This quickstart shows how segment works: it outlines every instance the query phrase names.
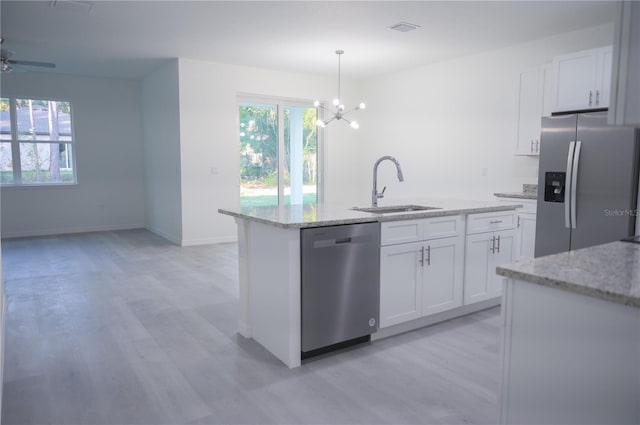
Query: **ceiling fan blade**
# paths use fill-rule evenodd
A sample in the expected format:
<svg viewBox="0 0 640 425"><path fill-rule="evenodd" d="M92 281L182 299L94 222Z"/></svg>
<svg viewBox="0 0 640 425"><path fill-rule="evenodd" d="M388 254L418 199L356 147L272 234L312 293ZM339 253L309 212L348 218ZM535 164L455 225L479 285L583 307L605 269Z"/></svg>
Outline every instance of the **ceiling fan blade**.
<svg viewBox="0 0 640 425"><path fill-rule="evenodd" d="M6 62L13 65L24 66L44 67L47 68L55 68L56 66L55 64L46 62L25 61L21 60L7 60Z"/></svg>

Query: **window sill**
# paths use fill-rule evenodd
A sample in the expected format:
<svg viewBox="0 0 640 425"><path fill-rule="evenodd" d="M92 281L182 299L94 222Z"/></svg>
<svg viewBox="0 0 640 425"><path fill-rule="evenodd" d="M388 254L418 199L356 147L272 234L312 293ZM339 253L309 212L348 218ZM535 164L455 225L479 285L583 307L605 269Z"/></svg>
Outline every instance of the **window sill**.
<svg viewBox="0 0 640 425"><path fill-rule="evenodd" d="M72 183L45 183L23 184L18 185L12 184L6 184L0 185L0 189L3 190L8 189L12 190L21 189L28 188L26 189L33 188L66 188L78 186L77 182Z"/></svg>

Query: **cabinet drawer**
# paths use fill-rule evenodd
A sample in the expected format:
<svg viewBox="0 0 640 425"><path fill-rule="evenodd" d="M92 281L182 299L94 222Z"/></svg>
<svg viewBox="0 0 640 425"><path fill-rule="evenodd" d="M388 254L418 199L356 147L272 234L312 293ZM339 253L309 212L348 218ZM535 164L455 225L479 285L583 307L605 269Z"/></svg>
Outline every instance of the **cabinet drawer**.
<svg viewBox="0 0 640 425"><path fill-rule="evenodd" d="M500 211L498 212L492 212L472 214L468 215L467 220L467 234L474 234L497 230L507 229L511 229L515 228L515 215L514 211Z"/></svg>
<svg viewBox="0 0 640 425"><path fill-rule="evenodd" d="M423 230L423 240L436 239L461 235L463 234L463 217L460 215L456 215L452 216L443 216L424 219Z"/></svg>
<svg viewBox="0 0 640 425"><path fill-rule="evenodd" d="M413 242L422 240L424 220L420 219L416 220L408 220L385 222L381 223L381 246Z"/></svg>
<svg viewBox="0 0 640 425"><path fill-rule="evenodd" d="M464 232L464 221L462 215L454 215L450 216L443 216L421 219L384 222L381 225L381 246L391 245L414 242L432 239L437 239L462 235Z"/></svg>

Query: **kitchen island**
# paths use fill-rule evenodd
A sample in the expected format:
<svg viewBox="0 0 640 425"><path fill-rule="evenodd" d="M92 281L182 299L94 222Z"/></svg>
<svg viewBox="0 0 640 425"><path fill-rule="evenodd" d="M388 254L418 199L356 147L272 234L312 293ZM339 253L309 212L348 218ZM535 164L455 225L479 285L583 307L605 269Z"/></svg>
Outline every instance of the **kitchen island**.
<svg viewBox="0 0 640 425"><path fill-rule="evenodd" d="M640 245L626 242L614 242L606 244L497 267L497 273L508 278L503 293L503 314L504 322L501 415L501 424L640 424Z"/></svg>
<svg viewBox="0 0 640 425"><path fill-rule="evenodd" d="M314 204L232 209L220 209L219 213L233 216L237 222L238 232L240 303L239 333L258 342L289 367L296 367L301 365L301 229L364 223L385 223L395 221L405 221L412 224L405 229L421 228L421 220L453 216L459 217L454 223L460 223L456 231L464 235L465 218L471 214L475 215L474 228L490 230L504 228L503 217L492 221L492 214L507 214L506 224L513 227L513 211L518 205L457 200L425 199L399 203L405 205L431 206L435 209L380 214L353 210L350 206L340 205ZM458 261L459 276L462 276L462 263ZM368 266L380 268L379 261Z"/></svg>

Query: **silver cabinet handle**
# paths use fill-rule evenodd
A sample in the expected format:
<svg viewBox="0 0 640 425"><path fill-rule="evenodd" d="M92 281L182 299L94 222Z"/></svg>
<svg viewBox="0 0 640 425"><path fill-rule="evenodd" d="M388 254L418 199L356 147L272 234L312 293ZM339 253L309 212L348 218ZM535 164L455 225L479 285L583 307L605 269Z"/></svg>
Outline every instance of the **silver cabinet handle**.
<svg viewBox="0 0 640 425"><path fill-rule="evenodd" d="M498 224L504 222L501 220L494 220L490 221L490 224Z"/></svg>
<svg viewBox="0 0 640 425"><path fill-rule="evenodd" d="M495 239L496 239L494 235L492 238L492 245L490 249L491 252L494 253L495 253Z"/></svg>
<svg viewBox="0 0 640 425"><path fill-rule="evenodd" d="M520 228L520 222L521 218L518 214L517 221L517 228Z"/></svg>
<svg viewBox="0 0 640 425"><path fill-rule="evenodd" d="M592 103L593 96L593 92L591 89L589 92L589 101L588 105L591 106L593 102Z"/></svg>
<svg viewBox="0 0 640 425"><path fill-rule="evenodd" d="M599 103L599 97L600 95L599 90L596 90L596 105L600 104Z"/></svg>
<svg viewBox="0 0 640 425"><path fill-rule="evenodd" d="M430 245L428 245L427 250L427 265L431 266L431 260L430 249Z"/></svg>
<svg viewBox="0 0 640 425"><path fill-rule="evenodd" d="M419 260L422 267L424 266L424 247L425 246L421 247L420 251L421 255L421 259Z"/></svg>
<svg viewBox="0 0 640 425"><path fill-rule="evenodd" d="M530 152L534 152L534 141L535 140L531 139L530 146Z"/></svg>
<svg viewBox="0 0 640 425"><path fill-rule="evenodd" d="M565 228L571 228L570 213L570 203L568 198L567 200L567 187L569 190L569 194L571 191L571 181L573 165L573 160L575 148L575 141L570 141L567 160L566 176L565 187L565 203L564 201L565 209Z"/></svg>
<svg viewBox="0 0 640 425"><path fill-rule="evenodd" d="M497 251L499 254L500 250L500 236L498 236L497 239Z"/></svg>
<svg viewBox="0 0 640 425"><path fill-rule="evenodd" d="M540 143L538 139L536 139L535 144L535 152L538 153L539 151L539 145Z"/></svg>
<svg viewBox="0 0 640 425"><path fill-rule="evenodd" d="M581 148L581 141L576 141L571 182L571 226L574 230L576 228L577 214L577 181L579 165L580 154Z"/></svg>

